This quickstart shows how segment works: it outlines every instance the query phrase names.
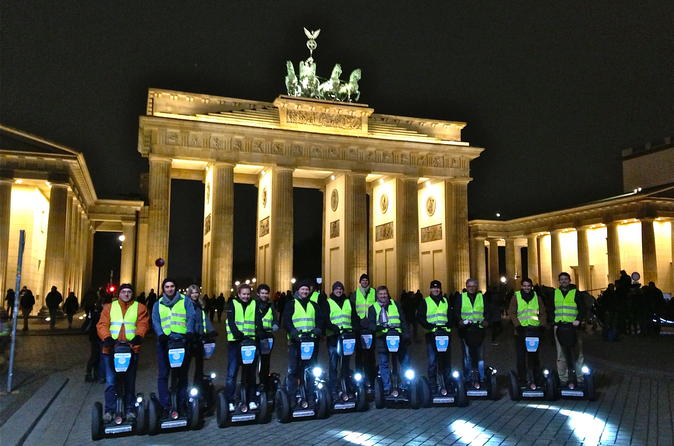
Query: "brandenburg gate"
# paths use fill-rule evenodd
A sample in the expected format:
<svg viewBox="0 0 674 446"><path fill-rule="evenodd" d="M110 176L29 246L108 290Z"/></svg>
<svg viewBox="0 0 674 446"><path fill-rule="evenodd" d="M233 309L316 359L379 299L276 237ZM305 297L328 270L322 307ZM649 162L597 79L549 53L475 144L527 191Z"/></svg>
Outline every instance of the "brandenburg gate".
<svg viewBox="0 0 674 446"><path fill-rule="evenodd" d="M461 132L466 123L379 114L365 104L280 95L272 103L165 90L149 89L146 114L140 117L138 151L149 160L149 203L139 216L137 278L138 289L148 289L157 283L156 258L168 258L171 179L187 179L205 182L202 285L206 294L228 293L232 285L234 183L254 184L258 187L256 261L256 281L268 283L274 291L289 289L293 275L293 221L320 218L315 215L293 215L293 187L320 189L324 193L322 267L325 284L341 279L349 290L356 288L360 274L368 270L374 284L387 284L393 294L424 287L432 279L440 279L449 289L460 289L469 274L469 250L467 208L467 185L470 180L470 162L484 150L462 141Z"/></svg>

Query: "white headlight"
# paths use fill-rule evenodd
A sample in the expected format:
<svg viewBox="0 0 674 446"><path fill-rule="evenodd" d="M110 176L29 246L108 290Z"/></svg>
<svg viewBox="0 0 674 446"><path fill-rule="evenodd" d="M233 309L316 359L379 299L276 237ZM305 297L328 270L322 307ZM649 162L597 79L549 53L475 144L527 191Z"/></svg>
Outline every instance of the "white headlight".
<svg viewBox="0 0 674 446"><path fill-rule="evenodd" d="M191 388L189 393L191 397L194 397L198 395L198 389L193 387L194 388Z"/></svg>
<svg viewBox="0 0 674 446"><path fill-rule="evenodd" d="M210 378L213 379L215 379L217 375L216 374L215 372L211 372L210 374Z"/></svg>
<svg viewBox="0 0 674 446"><path fill-rule="evenodd" d="M585 373L585 375L590 373L590 369L586 366L582 366L581 370L584 375Z"/></svg>
<svg viewBox="0 0 674 446"><path fill-rule="evenodd" d="M457 372L456 370L452 372L452 377L456 379L458 379L460 375L458 371Z"/></svg>
<svg viewBox="0 0 674 446"><path fill-rule="evenodd" d="M138 396L136 400L136 402L140 404L141 403L143 402L143 398L140 396Z"/></svg>
<svg viewBox="0 0 674 446"><path fill-rule="evenodd" d="M357 372L358 373L355 373L353 377L356 382L360 382L362 379L362 374Z"/></svg>
<svg viewBox="0 0 674 446"><path fill-rule="evenodd" d="M407 369L404 374L405 378L409 380L413 380L415 376L415 374L414 370L410 369Z"/></svg>
<svg viewBox="0 0 674 446"><path fill-rule="evenodd" d="M548 369L544 369L542 373L543 373L543 375L547 377L549 375L549 371Z"/></svg>
<svg viewBox="0 0 674 446"><path fill-rule="evenodd" d="M324 384L321 383L317 384L317 388L320 389L324 388L323 387L323 385Z"/></svg>
<svg viewBox="0 0 674 446"><path fill-rule="evenodd" d="M317 378L321 376L323 372L321 368L317 366L312 369L312 372L313 376Z"/></svg>
<svg viewBox="0 0 674 446"><path fill-rule="evenodd" d="M492 374L495 375L497 374L497 369L495 368L492 369Z"/></svg>

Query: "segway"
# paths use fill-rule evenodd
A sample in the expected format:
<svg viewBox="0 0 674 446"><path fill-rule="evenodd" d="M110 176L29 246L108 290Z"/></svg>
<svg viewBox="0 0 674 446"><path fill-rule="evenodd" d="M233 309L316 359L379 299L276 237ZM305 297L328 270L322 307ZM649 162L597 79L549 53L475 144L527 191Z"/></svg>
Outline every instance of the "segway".
<svg viewBox="0 0 674 446"><path fill-rule="evenodd" d="M168 356L170 368L170 408L166 417L164 415L160 403L156 396L152 393L149 406L148 430L151 435L156 434L161 430L165 430L181 428L198 429L201 421L200 412L200 399L198 389L194 388L189 390L186 413L179 407L178 398L178 386L180 369L183 365L185 357L185 341L181 339L180 340L170 339L168 342Z"/></svg>
<svg viewBox="0 0 674 446"><path fill-rule="evenodd" d="M96 441L108 435L110 436L127 433L135 433L140 435L144 434L147 428L147 403L142 394L137 394L134 407L136 418L130 420L125 418L126 413L125 408L125 381L126 373L131 362L133 353L130 345L126 342L118 342L114 347L111 360L113 363L116 379L115 379L117 399L115 412L112 420L107 423L103 421L103 405L99 402L94 403L92 410L91 435L93 441Z"/></svg>
<svg viewBox="0 0 674 446"><path fill-rule="evenodd" d="M302 370L295 395L290 395L288 391L288 380L277 390L275 398L275 406L277 417L281 423L286 423L294 419L313 417L318 418L326 418L329 414L329 393L323 379L323 370L317 366L311 366L315 353L316 338L310 334L302 333L299 340L300 350L300 370Z"/></svg>
<svg viewBox="0 0 674 446"><path fill-rule="evenodd" d="M497 369L485 366L485 378L481 379L479 372L478 362L476 360L478 349L482 346L485 335L485 331L484 327L476 323L472 323L465 326L464 338L469 350L471 358L471 369L469 375L465 377L466 395L471 398L486 398L495 400L499 397L496 378Z"/></svg>
<svg viewBox="0 0 674 446"><path fill-rule="evenodd" d="M214 372L210 372L210 373L202 375L200 382L196 383L194 387L199 392L200 398L199 398L202 415L209 415L213 413L215 409L215 388L214 381L218 375ZM203 342L203 360L209 360L212 358L215 351L215 342Z"/></svg>
<svg viewBox="0 0 674 446"><path fill-rule="evenodd" d="M261 382L258 388L260 392L265 392L267 397L267 403L271 410L273 411L274 406L275 394L279 387L280 379L280 375L275 372L269 372L269 376L263 377L260 375L261 369L262 357L270 357L274 344L274 337L269 332L268 335L259 340L259 347L260 361L258 361L258 375L261 379Z"/></svg>
<svg viewBox="0 0 674 446"><path fill-rule="evenodd" d="M523 399L545 399L551 401L555 399L556 393L556 386L552 375L547 368L542 369L543 382L536 382L540 377L533 376L533 372L527 366L527 377L520 378L516 370L511 370L509 376L509 393L512 401L517 401ZM532 353L539 351L540 341L541 327L533 326L524 327L525 345L527 352ZM521 382L525 382L525 385L520 385Z"/></svg>
<svg viewBox="0 0 674 446"><path fill-rule="evenodd" d="M383 334L386 344L389 360L391 376L391 391L387 394L385 394L383 383L381 376L381 369L375 380L374 387L374 395L375 407L378 409L384 408L387 404L396 405L408 405L415 410L420 407L419 385L414 370L410 368L404 371L403 378L399 373L399 351L401 339L400 333L395 329L387 327L387 329Z"/></svg>
<svg viewBox="0 0 674 446"><path fill-rule="evenodd" d="M365 384L366 388L366 393L368 401L374 400L374 391L373 378L368 371L366 366L360 373ZM373 341L373 335L366 330L361 330L360 335L360 345L362 350L368 352L372 349Z"/></svg>
<svg viewBox="0 0 674 446"><path fill-rule="evenodd" d="M578 380L576 374L576 362L573 350L577 344L577 328L572 323L566 322L558 322L556 332L557 339L561 348L567 364L568 374L568 382L562 387L557 370L553 372L557 393L556 397L582 398L586 398L592 401L596 400L596 393L594 383L594 372L588 367L583 365L581 369L583 376L583 381L582 386L578 386Z"/></svg>
<svg viewBox="0 0 674 446"><path fill-rule="evenodd" d="M421 402L424 407L430 407L435 404L438 405L455 405L461 407L467 406L468 402L462 373L456 370L451 373L451 380L449 380L444 370L450 366L446 362L450 345L450 333L443 328L440 328L433 333L435 345L434 346L437 353L436 359L437 363L435 381L432 386L428 377L424 376L420 378L420 396Z"/></svg>
<svg viewBox="0 0 674 446"><path fill-rule="evenodd" d="M333 411L346 411L354 409L358 411L364 411L368 409L367 391L362 372L349 373L345 374L343 367L343 362L345 357L349 357L353 355L356 347L356 338L352 331L344 331L337 337L337 348L338 362L337 367L339 388L336 395L336 399L332 400L330 405ZM329 389L329 393L334 389Z"/></svg>
<svg viewBox="0 0 674 446"><path fill-rule="evenodd" d="M248 394L248 389L252 387L256 387L256 382L250 383L248 381L251 369L256 369L256 360L258 356L257 346L254 340L247 338L240 342L240 354L241 362L239 382L233 400L229 400L224 390L219 392L217 396L216 409L216 418L218 427L223 428L229 426L234 423L249 422L256 421L261 424L268 423L271 419L271 411L268 404L266 392L256 392L255 396L251 399Z"/></svg>

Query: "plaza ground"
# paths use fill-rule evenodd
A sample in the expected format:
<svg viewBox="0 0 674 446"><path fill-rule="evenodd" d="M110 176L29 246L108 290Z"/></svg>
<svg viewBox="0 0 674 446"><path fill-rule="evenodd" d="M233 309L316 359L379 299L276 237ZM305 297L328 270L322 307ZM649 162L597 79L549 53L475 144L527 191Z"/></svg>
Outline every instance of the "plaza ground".
<svg viewBox="0 0 674 446"><path fill-rule="evenodd" d="M218 430L213 417L208 417L200 431L180 431L140 437L134 436L105 439L97 443L101 445L172 444L213 444L224 441L240 444L364 445L501 444L562 444L671 445L673 441L674 375L674 336L624 338L618 343L605 343L595 333L585 337L586 362L597 370L598 398L594 403L582 400L512 402L507 394L505 373L514 366L514 354L511 339L512 328L508 324L497 345L486 344L486 362L499 370L502 397L497 401L472 400L467 408L390 409L376 410L373 406L365 413L334 414L326 420L308 420L282 425L275 420L265 425L241 425ZM102 401L104 385L83 383L84 366L89 350L87 337L63 329L64 321L60 321L56 333L32 323L30 335L19 335L16 380L18 393L0 396L0 435L3 444L48 445L90 445L90 412L94 401ZM156 375L154 339L149 337L142 353L138 375L137 390L146 394L156 391ZM218 385L223 385L226 351L221 333L215 358L206 363L205 370L218 372ZM419 342L412 344L412 360L418 373L425 374L424 346L419 335ZM286 366L285 347L281 340L273 352L272 369L283 374ZM553 355L550 337L544 340L543 364L551 368ZM454 341L453 364L458 366L459 352ZM323 348L320 362L325 365Z"/></svg>

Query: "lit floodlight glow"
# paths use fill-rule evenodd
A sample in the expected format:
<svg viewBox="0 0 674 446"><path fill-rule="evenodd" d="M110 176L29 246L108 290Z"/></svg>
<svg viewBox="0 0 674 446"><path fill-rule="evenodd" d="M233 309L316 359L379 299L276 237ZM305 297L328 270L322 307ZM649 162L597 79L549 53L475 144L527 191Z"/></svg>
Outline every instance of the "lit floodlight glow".
<svg viewBox="0 0 674 446"><path fill-rule="evenodd" d="M323 372L321 367L320 367L317 366L312 369L312 373L314 377L319 378L322 374Z"/></svg>
<svg viewBox="0 0 674 446"><path fill-rule="evenodd" d="M356 372L353 377L356 382L358 382L362 381L362 374L358 372Z"/></svg>
<svg viewBox="0 0 674 446"><path fill-rule="evenodd" d="M501 217L501 213L500 212L496 212L496 214L495 214L497 218L500 218Z"/></svg>
<svg viewBox="0 0 674 446"><path fill-rule="evenodd" d="M383 439L382 437L361 432L352 431L344 430L340 431L332 430L328 432L334 437L342 441L343 442L347 442L354 445L363 446L373 446ZM424 438L421 436L416 438Z"/></svg>
<svg viewBox="0 0 674 446"><path fill-rule="evenodd" d="M504 437L496 434L475 424L462 419L458 419L449 425L449 429L453 435L454 438L457 439L459 444L483 444L490 440L494 440L498 442L503 441Z"/></svg>
<svg viewBox="0 0 674 446"><path fill-rule="evenodd" d="M410 369L407 369L404 374L405 378L409 380L413 380L415 376L415 374L414 370Z"/></svg>
<svg viewBox="0 0 674 446"><path fill-rule="evenodd" d="M562 409L559 406L530 404L526 404L526 407L550 410L558 413L567 417L567 422L568 426L572 431L577 440L586 445L596 445L600 444L601 438L605 430L616 429L613 425L605 420L596 416L592 413L585 413L581 411Z"/></svg>

